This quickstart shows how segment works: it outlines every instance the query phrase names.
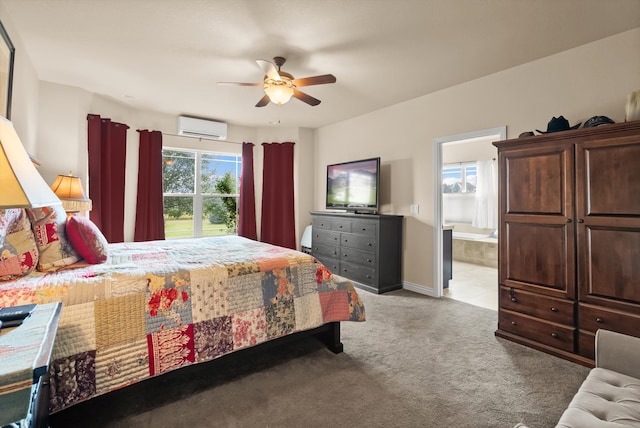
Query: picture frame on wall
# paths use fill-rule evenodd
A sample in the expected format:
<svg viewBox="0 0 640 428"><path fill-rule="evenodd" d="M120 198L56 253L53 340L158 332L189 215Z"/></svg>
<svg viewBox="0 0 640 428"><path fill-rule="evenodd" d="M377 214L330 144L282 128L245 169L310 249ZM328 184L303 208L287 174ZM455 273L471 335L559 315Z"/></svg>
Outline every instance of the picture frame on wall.
<svg viewBox="0 0 640 428"><path fill-rule="evenodd" d="M10 120L13 76L15 49L3 24L0 21L0 33L1 37L0 44L0 115Z"/></svg>

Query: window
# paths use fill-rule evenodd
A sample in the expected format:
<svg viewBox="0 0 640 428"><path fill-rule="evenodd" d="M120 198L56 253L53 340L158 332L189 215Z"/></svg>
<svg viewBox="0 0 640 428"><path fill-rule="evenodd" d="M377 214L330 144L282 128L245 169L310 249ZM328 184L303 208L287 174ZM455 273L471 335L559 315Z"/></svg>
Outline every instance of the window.
<svg viewBox="0 0 640 428"><path fill-rule="evenodd" d="M237 216L241 163L241 156L200 151L177 149L163 149L163 174L165 233L167 239L176 238L237 234Z"/></svg>
<svg viewBox="0 0 640 428"><path fill-rule="evenodd" d="M473 193L476 191L477 175L477 166L475 162L469 162L471 163L457 164L444 164L442 171L442 179L443 193Z"/></svg>

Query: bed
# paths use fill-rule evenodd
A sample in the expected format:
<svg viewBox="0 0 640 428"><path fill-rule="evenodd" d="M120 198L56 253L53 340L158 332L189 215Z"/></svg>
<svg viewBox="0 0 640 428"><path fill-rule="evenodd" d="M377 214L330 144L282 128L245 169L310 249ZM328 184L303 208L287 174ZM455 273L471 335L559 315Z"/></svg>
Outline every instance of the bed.
<svg viewBox="0 0 640 428"><path fill-rule="evenodd" d="M311 255L235 236L130 243L108 244L108 258L104 263L90 264L76 261L53 272L39 272L35 269L26 275L0 283L0 307L34 303L63 302L62 310L50 367L50 412L54 413L91 398L188 365L204 362L275 339L305 331L325 332L334 351L340 352L339 321L365 321L365 308L351 283L334 276Z"/></svg>

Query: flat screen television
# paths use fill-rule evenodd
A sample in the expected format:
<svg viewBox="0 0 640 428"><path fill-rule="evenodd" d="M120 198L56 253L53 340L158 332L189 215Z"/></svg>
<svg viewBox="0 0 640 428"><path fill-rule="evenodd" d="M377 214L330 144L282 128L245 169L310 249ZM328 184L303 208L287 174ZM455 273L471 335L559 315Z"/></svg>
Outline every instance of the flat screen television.
<svg viewBox="0 0 640 428"><path fill-rule="evenodd" d="M374 213L379 211L380 157L327 165L327 180L326 209L343 209L348 211Z"/></svg>

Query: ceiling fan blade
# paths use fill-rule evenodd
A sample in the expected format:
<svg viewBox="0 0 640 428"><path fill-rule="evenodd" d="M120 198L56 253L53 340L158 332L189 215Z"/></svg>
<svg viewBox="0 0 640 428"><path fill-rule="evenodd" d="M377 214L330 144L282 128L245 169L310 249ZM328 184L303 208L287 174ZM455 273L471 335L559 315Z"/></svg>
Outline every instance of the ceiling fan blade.
<svg viewBox="0 0 640 428"><path fill-rule="evenodd" d="M315 106L321 103L321 101L307 94L296 89L294 89L293 97L294 97L312 106Z"/></svg>
<svg viewBox="0 0 640 428"><path fill-rule="evenodd" d="M257 64L258 64L265 74L266 76L275 81L281 81L281 78L274 64L268 61L262 60L256 60Z"/></svg>
<svg viewBox="0 0 640 428"><path fill-rule="evenodd" d="M296 86L299 87L315 85L332 83L336 83L336 77L331 74L324 74L326 75L321 75L309 77L295 79L291 82Z"/></svg>
<svg viewBox="0 0 640 428"><path fill-rule="evenodd" d="M257 86L261 87L265 84L261 83L250 83L232 82L217 82L218 85L223 86Z"/></svg>
<svg viewBox="0 0 640 428"><path fill-rule="evenodd" d="M255 106L256 107L263 107L267 105L270 101L270 98L267 96L269 95L264 95Z"/></svg>

